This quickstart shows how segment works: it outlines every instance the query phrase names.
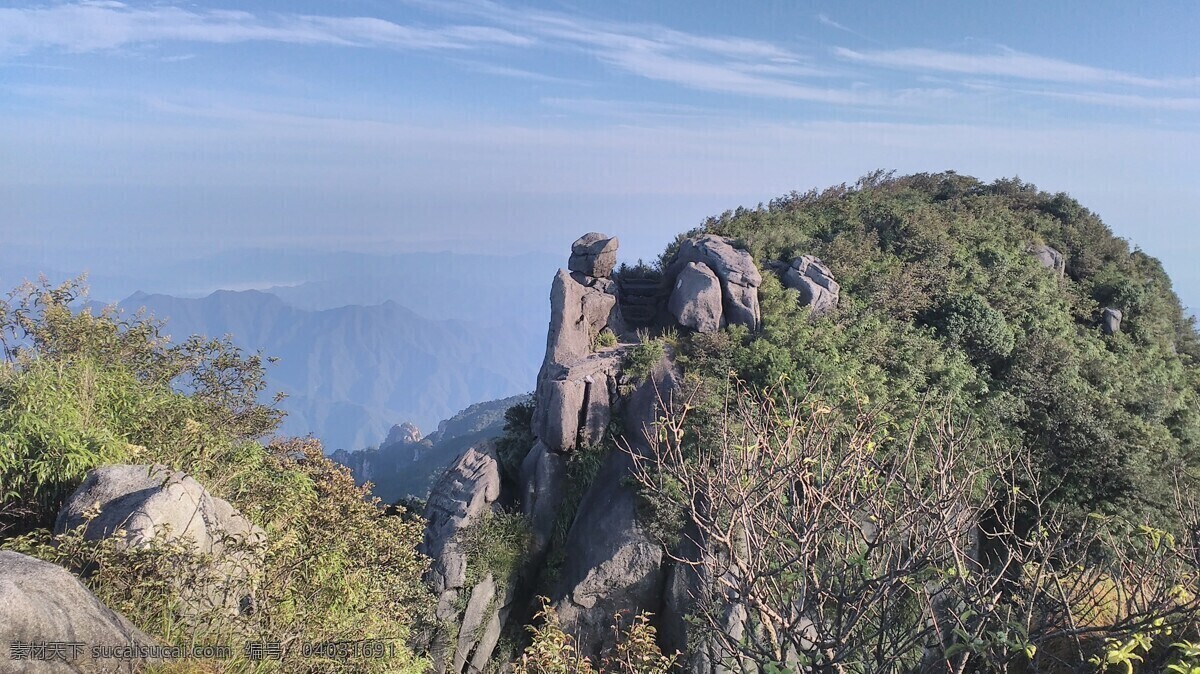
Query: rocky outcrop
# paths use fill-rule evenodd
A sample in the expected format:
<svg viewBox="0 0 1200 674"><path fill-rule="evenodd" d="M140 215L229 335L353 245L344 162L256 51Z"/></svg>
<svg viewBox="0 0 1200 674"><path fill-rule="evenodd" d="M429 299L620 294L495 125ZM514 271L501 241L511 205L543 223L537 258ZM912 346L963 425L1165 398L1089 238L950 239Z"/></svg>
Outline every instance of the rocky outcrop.
<svg viewBox="0 0 1200 674"><path fill-rule="evenodd" d="M667 307L679 324L702 333L715 332L721 328L723 323L722 292L720 282L715 274L706 264L698 262L689 262L679 272Z"/></svg>
<svg viewBox="0 0 1200 674"><path fill-rule="evenodd" d="M1123 312L1118 309L1107 307L1102 310L1101 327L1104 333L1108 335L1112 335L1121 331L1121 326L1123 319Z"/></svg>
<svg viewBox="0 0 1200 674"><path fill-rule="evenodd" d="M834 278L832 273L820 259L809 254L794 259L782 275L783 286L799 291L801 305L811 307L811 317L818 317L828 313L837 307L840 297L840 286Z"/></svg>
<svg viewBox="0 0 1200 674"><path fill-rule="evenodd" d="M636 488L629 483L633 462L630 452L615 450L609 453L580 504L565 545L566 555L555 600L555 606L564 629L575 637L582 652L594 656L612 643L611 623L613 615L620 611L659 611L663 588L663 553L661 545L647 532L638 516ZM632 452L648 453L654 424L662 412L663 405L669 405L679 377L668 357L664 358L628 399L623 434Z"/></svg>
<svg viewBox="0 0 1200 674"><path fill-rule="evenodd" d="M1054 248L1044 244L1032 246L1028 249L1029 254L1041 265L1053 271L1061 278L1065 275L1066 267L1066 260L1062 253Z"/></svg>
<svg viewBox="0 0 1200 674"><path fill-rule="evenodd" d="M591 232L579 238L573 243L568 265L570 271L577 272L589 277L600 278L608 278L616 264L617 259L616 255L619 244L617 237L609 237L601 233Z"/></svg>
<svg viewBox="0 0 1200 674"><path fill-rule="evenodd" d="M611 400L616 388L615 375L622 357L621 350L592 351L598 333L607 328L618 334L624 331L618 310L616 282L602 276L590 276L581 271L568 272L560 269L553 281L551 291L551 315L545 355L538 379L533 427L534 434L550 451L563 452L599 441L609 421ZM607 275L615 262L616 239L592 232L575 242L571 259L571 268Z"/></svg>
<svg viewBox="0 0 1200 674"><path fill-rule="evenodd" d="M536 392L534 435L553 452L567 452L582 446L594 446L601 441L611 418L612 399L616 394L618 373L625 353L623 348L588 355L568 366L551 369L540 383Z"/></svg>
<svg viewBox="0 0 1200 674"><path fill-rule="evenodd" d="M0 641L4 646L4 671L25 672L32 674L64 672L135 672L159 659L153 658L130 660L94 659L92 649L96 647L151 649L155 646L153 639L136 628L124 617L106 607L70 573L59 566L11 551L0 551L0 606L4 617L0 622ZM22 645L47 643L82 644L77 650L69 647L58 660L16 660L12 657Z"/></svg>
<svg viewBox="0 0 1200 674"><path fill-rule="evenodd" d="M689 263L702 263L714 272L720 281L722 293L723 315L726 323L745 325L756 331L760 326L760 311L757 290L763 280L749 252L734 247L732 240L714 235L703 235L684 240L667 272L673 286L678 276Z"/></svg>
<svg viewBox="0 0 1200 674"><path fill-rule="evenodd" d="M481 670L491 657L500 636L500 627L508 612L512 589L508 579L497 579L489 572L471 586L468 580L464 530L477 523L496 507L501 494L501 481L497 456L490 442L467 450L438 481L431 492L425 513L428 522L421 551L433 560L426 580L438 598L435 614L441 624L456 626L453 630L439 634L433 648L435 671L462 673Z"/></svg>
<svg viewBox="0 0 1200 674"><path fill-rule="evenodd" d="M554 279L551 290L551 315L547 341L547 349L542 368L542 374L553 368L566 366L591 353L593 340L600 331L611 323L616 305L615 284L610 280L587 277L580 274L559 270Z"/></svg>
<svg viewBox="0 0 1200 674"><path fill-rule="evenodd" d="M120 545L138 548L157 542L186 541L199 553L210 554L222 582L204 587L182 586L175 589L186 606L185 615L203 613L214 608L236 612L253 611L253 585L266 537L265 533L224 500L213 496L192 477L160 465L111 465L88 471L83 482L65 502L56 519L55 532L59 534L81 527L86 541L116 536Z"/></svg>
<svg viewBox="0 0 1200 674"><path fill-rule="evenodd" d="M539 565L549 546L560 507L566 491L566 461L561 454L551 451L545 443L538 441L522 462L520 478L522 486L521 500L523 513L529 522L531 533L531 544L530 557L533 564Z"/></svg>
<svg viewBox="0 0 1200 674"><path fill-rule="evenodd" d="M83 482L65 502L56 520L55 533L61 533L84 525L84 539L96 540L121 533L125 544L136 547L143 546L160 536L169 540L190 539L201 552L219 555L231 538L253 543L265 539L265 534L227 502L213 496L191 477L161 465L113 465L90 470Z"/></svg>
<svg viewBox="0 0 1200 674"><path fill-rule="evenodd" d="M396 444L413 444L418 443L422 440L422 435L418 427L408 421L401 424L393 425L381 446Z"/></svg>

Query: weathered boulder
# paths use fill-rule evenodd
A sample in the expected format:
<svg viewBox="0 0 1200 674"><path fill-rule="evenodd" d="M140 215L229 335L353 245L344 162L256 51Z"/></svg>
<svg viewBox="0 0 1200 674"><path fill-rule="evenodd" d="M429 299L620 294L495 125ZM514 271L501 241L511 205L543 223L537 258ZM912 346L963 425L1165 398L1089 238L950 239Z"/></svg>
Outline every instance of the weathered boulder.
<svg viewBox="0 0 1200 674"><path fill-rule="evenodd" d="M591 353L593 340L602 329L607 326L616 306L615 285L610 281L579 276L560 269L553 280L551 292L551 314L543 372L549 367L567 365Z"/></svg>
<svg viewBox="0 0 1200 674"><path fill-rule="evenodd" d="M570 451L582 445L589 446L597 444L601 440L611 418L611 403L616 391L616 378L626 349L615 349L591 354L565 367L544 367L535 395L536 399L533 426L534 435L553 452Z"/></svg>
<svg viewBox="0 0 1200 674"><path fill-rule="evenodd" d="M826 314L837 307L840 297L840 286L828 268L820 259L810 255L805 255L794 259L788 268L784 271L782 279L783 286L799 291L801 305L811 307L811 316L816 317Z"/></svg>
<svg viewBox="0 0 1200 674"><path fill-rule="evenodd" d="M415 444L420 442L422 438L419 428L413 424L408 422L392 426L382 445L402 444Z"/></svg>
<svg viewBox="0 0 1200 674"><path fill-rule="evenodd" d="M227 502L213 496L193 478L162 465L111 465L88 471L83 482L65 502L57 517L54 531L59 534L81 527L86 541L119 536L118 545L142 548L156 542L187 541L199 552L210 554L219 582L213 584L180 586L175 589L186 606L185 616L218 609L234 613L253 610L253 587L267 535Z"/></svg>
<svg viewBox="0 0 1200 674"><path fill-rule="evenodd" d="M745 325L756 331L760 325L760 312L757 290L763 280L749 252L734 247L730 239L713 235L704 235L684 240L668 272L670 279L675 279L689 263L696 262L703 263L713 271L720 281L723 295L723 315L727 323Z"/></svg>
<svg viewBox="0 0 1200 674"><path fill-rule="evenodd" d="M494 447L488 442L469 449L444 473L431 490L425 513L427 525L421 551L433 560L425 579L439 599L434 614L445 625L456 625L454 633L440 633L432 647L435 671L461 673L481 670L467 668L489 660L499 637L499 626L507 612L512 588L506 578L499 582L489 573L472 585L467 582L467 551L464 546L464 530L477 523L495 508L501 493L499 465Z"/></svg>
<svg viewBox="0 0 1200 674"><path fill-rule="evenodd" d="M569 260L568 267L571 271L580 273L590 277L601 278L608 278L616 264L619 241L616 237L612 237L596 232L591 232L577 239L572 245L572 252Z"/></svg>
<svg viewBox="0 0 1200 674"><path fill-rule="evenodd" d="M153 639L136 628L124 617L106 607L69 572L59 566L11 551L0 551L0 605L3 618L0 622L0 643L4 643L4 671L38 674L64 672L140 672L145 665L160 661L157 657L131 660L93 659L93 647L153 649L155 644ZM16 660L11 657L21 644L83 644L80 648L66 650L60 660Z"/></svg>
<svg viewBox="0 0 1200 674"><path fill-rule="evenodd" d="M549 545L560 506L566 490L566 464L563 456L550 450L545 443L538 441L526 456L521 465L522 510L530 525L532 540L530 554L531 563L538 566Z"/></svg>
<svg viewBox="0 0 1200 674"><path fill-rule="evenodd" d="M611 623L613 615L619 611L647 611L657 613L661 604L663 588L662 547L646 530L637 515L637 490L629 481L633 465L631 453L615 450L609 453L581 501L564 548L566 554L554 603L565 631L575 636L581 652L593 656L612 643ZM665 356L629 398L624 434L634 452L649 453L648 437L655 432L651 429L661 413L660 400L669 405L679 375Z"/></svg>
<svg viewBox="0 0 1200 674"><path fill-rule="evenodd" d="M1028 251L1030 255L1034 257L1037 262L1043 266L1054 271L1060 278L1065 274L1066 266L1066 260L1062 253L1054 248L1043 244L1030 247Z"/></svg>
<svg viewBox="0 0 1200 674"><path fill-rule="evenodd" d="M1107 307L1102 311L1102 329L1105 334L1112 335L1120 332L1123 318L1123 312L1118 309Z"/></svg>
<svg viewBox="0 0 1200 674"><path fill-rule="evenodd" d="M57 517L54 531L59 534L83 525L85 540L97 540L123 532L123 539L127 545L138 547L146 545L155 537L164 536L169 540L190 539L201 552L220 554L231 537L251 543L264 541L265 534L227 502L213 496L190 476L161 465L111 465L88 471L83 482L65 502ZM89 519L97 508L100 514Z"/></svg>
<svg viewBox="0 0 1200 674"><path fill-rule="evenodd" d="M698 262L689 262L678 273L668 305L669 310L681 325L703 333L715 332L721 328L723 316L722 301L722 292L719 280L716 275L706 264Z"/></svg>

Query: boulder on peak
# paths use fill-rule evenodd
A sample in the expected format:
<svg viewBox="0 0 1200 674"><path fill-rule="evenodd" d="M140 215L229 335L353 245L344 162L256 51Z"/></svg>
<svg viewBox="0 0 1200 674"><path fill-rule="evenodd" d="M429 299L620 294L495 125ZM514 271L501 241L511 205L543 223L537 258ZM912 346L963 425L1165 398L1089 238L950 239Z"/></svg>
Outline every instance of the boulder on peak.
<svg viewBox="0 0 1200 674"><path fill-rule="evenodd" d="M678 274L668 304L668 308L682 326L704 333L716 332L722 325L723 314L721 286L716 274L703 262L688 262Z"/></svg>
<svg viewBox="0 0 1200 674"><path fill-rule="evenodd" d="M598 278L608 278L616 264L616 255L619 245L618 237L609 237L604 234L596 232L590 232L577 239L572 245L572 251L569 261L568 267L570 271L578 272L587 276Z"/></svg>
<svg viewBox="0 0 1200 674"><path fill-rule="evenodd" d="M758 288L763 280L750 252L735 247L732 239L709 234L693 237L683 241L668 272L673 285L678 276L689 263L702 263L714 272L720 281L723 295L723 314L726 323L747 325L752 331L760 328L760 311L758 297Z"/></svg>
<svg viewBox="0 0 1200 674"><path fill-rule="evenodd" d="M783 274L782 280L785 287L797 290L800 294L800 305L812 307L811 316L816 317L829 312L837 306L840 298L840 287L827 266L817 257L810 255L804 255L794 259Z"/></svg>
<svg viewBox="0 0 1200 674"><path fill-rule="evenodd" d="M383 445L402 444L415 444L420 442L422 438L422 434L417 426L409 422L403 422L405 423L393 425L389 431Z"/></svg>

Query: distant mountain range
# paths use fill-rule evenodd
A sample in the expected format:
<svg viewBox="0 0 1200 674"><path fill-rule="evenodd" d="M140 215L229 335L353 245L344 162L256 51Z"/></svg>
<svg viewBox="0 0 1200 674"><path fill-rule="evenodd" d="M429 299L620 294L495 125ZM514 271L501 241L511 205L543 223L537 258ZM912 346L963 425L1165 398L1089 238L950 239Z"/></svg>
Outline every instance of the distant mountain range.
<svg viewBox="0 0 1200 674"><path fill-rule="evenodd" d="M193 333L214 336L230 335L238 346L280 359L268 369L269 393L281 391L288 395L282 406L288 413L281 432L294 435L312 434L324 441L327 451L362 448L378 444L391 426L402 420L429 427L474 402L509 396L528 389L535 376L541 349L534 325L545 322L525 313L509 324L427 319L391 300L371 306L349 306L313 311L293 307L275 295L259 291L218 291L204 298L192 299L136 293L119 304L128 311L142 308L168 323L165 332L178 341Z"/></svg>
<svg viewBox="0 0 1200 674"><path fill-rule="evenodd" d="M466 449L481 441L499 436L503 432L505 412L511 407L528 401L531 397L527 394L474 404L439 424L438 430L422 438L418 429L409 423L394 426L380 447L350 452L340 449L331 457L351 469L357 483L372 482L372 493L390 504L406 497L426 498L433 481Z"/></svg>
<svg viewBox="0 0 1200 674"><path fill-rule="evenodd" d="M291 435L313 434L325 443L327 451L378 446L393 425L407 421L429 428L471 404L521 393L531 388L540 362L549 315L548 288L561 257L540 253L512 255L453 252L364 253L295 249L233 249L211 254L189 255L183 250L168 250L131 261L127 255L86 256L90 268L71 269L74 258L56 259L55 269L36 251L15 249L0 251L0 284L10 289L43 273L55 284L87 271L93 303L117 303L128 311L143 307L167 323L166 332L179 341L194 333L217 338L229 334L240 347L280 359L267 373L272 394L279 390L289 395L282 406L288 414L281 431ZM473 250L490 250L483 241Z"/></svg>

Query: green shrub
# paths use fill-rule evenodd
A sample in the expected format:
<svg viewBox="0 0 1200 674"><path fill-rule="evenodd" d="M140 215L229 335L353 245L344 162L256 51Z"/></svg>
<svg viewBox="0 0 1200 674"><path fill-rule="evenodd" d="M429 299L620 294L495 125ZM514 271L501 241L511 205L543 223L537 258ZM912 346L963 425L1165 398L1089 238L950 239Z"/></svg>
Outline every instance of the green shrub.
<svg viewBox="0 0 1200 674"><path fill-rule="evenodd" d="M663 358L665 351L663 343L657 339L645 339L628 350L624 367L622 373L635 381L643 380L650 375L654 367Z"/></svg>
<svg viewBox="0 0 1200 674"><path fill-rule="evenodd" d="M614 332L608 328L603 328L596 336L593 340L592 347L593 351L597 351L606 348L612 347L618 345L618 339Z"/></svg>
<svg viewBox="0 0 1200 674"><path fill-rule="evenodd" d="M498 585L502 585L514 575L525 568L531 543L531 533L528 522L521 513L487 511L481 519L463 531L463 546L467 561L467 584L474 585L490 573Z"/></svg>

